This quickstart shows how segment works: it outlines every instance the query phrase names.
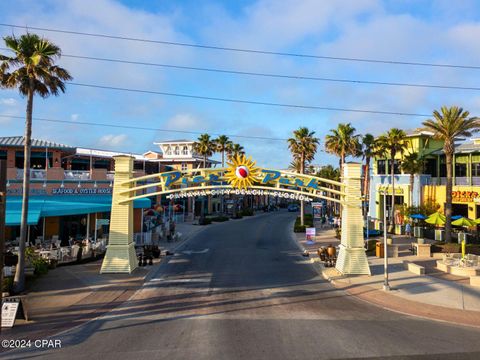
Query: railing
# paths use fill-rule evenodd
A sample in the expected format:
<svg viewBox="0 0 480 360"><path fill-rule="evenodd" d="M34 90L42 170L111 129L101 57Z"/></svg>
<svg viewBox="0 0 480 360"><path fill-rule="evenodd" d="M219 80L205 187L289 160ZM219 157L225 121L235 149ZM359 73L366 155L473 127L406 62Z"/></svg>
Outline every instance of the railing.
<svg viewBox="0 0 480 360"><path fill-rule="evenodd" d="M446 185L446 177L432 177L431 180L431 184L434 185Z"/></svg>
<svg viewBox="0 0 480 360"><path fill-rule="evenodd" d="M480 185L480 177L472 177L472 185Z"/></svg>
<svg viewBox="0 0 480 360"><path fill-rule="evenodd" d="M134 233L134 240L135 246L152 245L153 245L152 238L152 232L145 232L141 233Z"/></svg>
<svg viewBox="0 0 480 360"><path fill-rule="evenodd" d="M67 180L90 180L91 178L91 176L90 171L69 170L65 170L64 173L64 178Z"/></svg>
<svg viewBox="0 0 480 360"><path fill-rule="evenodd" d="M470 179L467 177L456 177L455 180L455 185L470 185Z"/></svg>
<svg viewBox="0 0 480 360"><path fill-rule="evenodd" d="M42 180L47 179L47 171L45 170L30 169L30 178L33 179L40 179ZM19 180L23 179L24 171L24 169L18 169L17 167L16 172L16 179Z"/></svg>

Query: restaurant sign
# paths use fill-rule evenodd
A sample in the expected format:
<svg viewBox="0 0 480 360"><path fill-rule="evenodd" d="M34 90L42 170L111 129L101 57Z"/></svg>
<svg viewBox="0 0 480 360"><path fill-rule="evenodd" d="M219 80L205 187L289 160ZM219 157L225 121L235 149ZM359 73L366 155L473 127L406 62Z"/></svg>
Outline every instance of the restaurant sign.
<svg viewBox="0 0 480 360"><path fill-rule="evenodd" d="M480 200L479 193L474 191L452 191L452 201L455 202L463 202L467 203L472 202L480 202Z"/></svg>
<svg viewBox="0 0 480 360"><path fill-rule="evenodd" d="M112 194L112 188L108 187L109 188L65 188L59 187L61 188L53 188L51 192L52 195L92 195L102 194L100 195L108 194Z"/></svg>
<svg viewBox="0 0 480 360"><path fill-rule="evenodd" d="M380 186L378 187L378 191L380 194L384 194L385 192L389 195L393 194L392 193L392 187L390 186ZM403 195L404 193L404 189L401 187L395 187L395 195Z"/></svg>

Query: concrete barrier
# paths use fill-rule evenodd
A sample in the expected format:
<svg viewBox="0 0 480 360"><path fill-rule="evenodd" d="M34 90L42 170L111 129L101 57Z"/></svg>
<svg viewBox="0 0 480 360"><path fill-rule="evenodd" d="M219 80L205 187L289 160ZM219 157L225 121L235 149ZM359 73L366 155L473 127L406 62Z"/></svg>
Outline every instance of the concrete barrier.
<svg viewBox="0 0 480 360"><path fill-rule="evenodd" d="M471 276L470 279L470 285L473 286L479 286L480 288L480 276Z"/></svg>
<svg viewBox="0 0 480 360"><path fill-rule="evenodd" d="M425 275L425 268L422 266L416 264L409 261L403 261L404 268L413 273L419 275Z"/></svg>

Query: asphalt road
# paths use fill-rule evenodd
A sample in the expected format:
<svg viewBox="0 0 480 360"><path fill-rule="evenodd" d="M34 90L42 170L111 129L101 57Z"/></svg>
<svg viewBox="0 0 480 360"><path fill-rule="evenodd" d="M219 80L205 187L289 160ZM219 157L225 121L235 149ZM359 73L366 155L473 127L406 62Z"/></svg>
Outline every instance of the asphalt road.
<svg viewBox="0 0 480 360"><path fill-rule="evenodd" d="M190 241L156 272L141 290L129 301L109 314L54 338L62 340L62 349L11 353L9 358L36 359L197 359L324 359L360 358L429 359L480 359L480 330L414 318L384 310L355 299L334 288L320 277L312 266L302 257L290 234L294 214L280 212L239 220L235 220L209 227Z"/></svg>

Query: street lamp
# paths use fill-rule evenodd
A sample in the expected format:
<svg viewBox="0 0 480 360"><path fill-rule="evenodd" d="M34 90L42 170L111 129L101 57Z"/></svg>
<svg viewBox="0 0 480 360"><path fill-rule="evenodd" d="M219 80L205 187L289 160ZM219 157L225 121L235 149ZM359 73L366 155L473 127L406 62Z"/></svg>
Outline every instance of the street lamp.
<svg viewBox="0 0 480 360"><path fill-rule="evenodd" d="M387 207L386 206L387 192L388 191L384 190L384 212L383 216L384 218L384 279L383 290L388 292L390 288L388 280L388 270L387 249L387 236L386 211Z"/></svg>

